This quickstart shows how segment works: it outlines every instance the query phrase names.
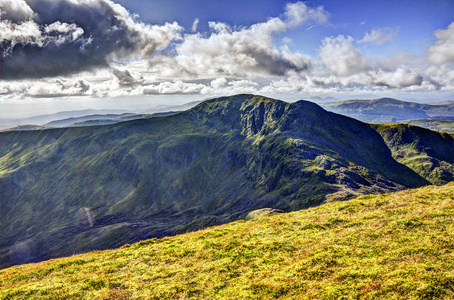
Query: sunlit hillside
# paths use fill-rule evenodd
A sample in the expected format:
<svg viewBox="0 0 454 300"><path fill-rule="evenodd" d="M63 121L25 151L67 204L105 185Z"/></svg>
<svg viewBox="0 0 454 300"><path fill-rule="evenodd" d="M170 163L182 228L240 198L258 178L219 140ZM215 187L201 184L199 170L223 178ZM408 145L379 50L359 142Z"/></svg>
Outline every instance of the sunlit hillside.
<svg viewBox="0 0 454 300"><path fill-rule="evenodd" d="M454 295L454 226L452 222L454 211L454 183L439 187L431 186L392 194L363 196L349 201L329 203L318 207L291 213L264 216L248 221L240 221L178 236L148 240L114 250L90 253L38 263L13 267L0 271L0 299L7 299L179 299L274 299L279 298L296 299L451 299Z"/></svg>

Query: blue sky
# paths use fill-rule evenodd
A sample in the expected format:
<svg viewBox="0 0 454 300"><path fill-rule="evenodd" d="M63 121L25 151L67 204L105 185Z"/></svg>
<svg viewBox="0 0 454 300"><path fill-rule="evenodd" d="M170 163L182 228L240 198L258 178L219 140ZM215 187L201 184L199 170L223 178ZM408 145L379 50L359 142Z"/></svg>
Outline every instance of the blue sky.
<svg viewBox="0 0 454 300"><path fill-rule="evenodd" d="M35 101L66 99L141 98L168 95L188 96L192 99L239 93L253 93L289 99L303 99L332 97L339 99L391 97L410 100L454 100L454 0L350 1L293 1L155 0L151 1L129 0L0 0L0 43L1 49L0 102Z"/></svg>
<svg viewBox="0 0 454 300"><path fill-rule="evenodd" d="M341 34L360 39L367 32L375 28L391 28L396 31L392 47L382 47L381 51L423 51L424 44L431 43L435 38L432 33L438 29L446 28L454 19L454 0L383 0L379 1L361 0L340 1L336 0L328 0L324 1L305 1L306 5L313 7L323 6L330 14L331 20L330 26L318 26L307 30L310 26L290 30L286 35L293 39L293 47L311 55L315 55L320 42L324 37ZM131 11L140 15L141 19L147 22L161 24L171 21L176 21L184 27L190 28L197 17L200 21L198 27L200 31L208 31L208 21L224 22L239 26L249 26L256 23L265 21L270 17L277 17L283 14L285 5L292 1L264 1L256 0L248 1L234 0L230 1L214 0L159 0L151 1L129 0L117 1Z"/></svg>

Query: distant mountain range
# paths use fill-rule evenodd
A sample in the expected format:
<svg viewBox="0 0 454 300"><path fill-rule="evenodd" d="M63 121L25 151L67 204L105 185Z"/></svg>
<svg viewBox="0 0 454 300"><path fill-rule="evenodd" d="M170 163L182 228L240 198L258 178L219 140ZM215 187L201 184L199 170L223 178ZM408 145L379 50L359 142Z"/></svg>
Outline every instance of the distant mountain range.
<svg viewBox="0 0 454 300"><path fill-rule="evenodd" d="M431 119L454 120L454 102L450 101L434 104L425 104L402 101L390 98L382 98L374 100L351 100L331 103L321 105L327 110L355 118L364 122L379 123L388 123L416 119Z"/></svg>
<svg viewBox="0 0 454 300"><path fill-rule="evenodd" d="M263 208L291 211L318 205L329 201L350 199L358 195L383 193L432 184L442 184L454 180L453 138L451 134L432 131L406 124L372 125L325 110L316 104L306 101L291 103L253 95L237 95L206 101L189 110L164 117L145 118L100 126L58 128L41 130L7 131L1 133L0 158L0 261L1 267L99 249L111 248L149 238L175 234L245 218L252 211Z"/></svg>
<svg viewBox="0 0 454 300"><path fill-rule="evenodd" d="M86 110L64 111L52 114L41 115L27 118L4 118L0 120L0 130L29 130L42 129L46 127L86 126L112 124L125 121L137 119L169 115L174 113L192 108L202 101L194 101L181 105L160 105L146 110L139 113L135 113L124 110L117 110L113 109L103 110L96 110L90 109Z"/></svg>
<svg viewBox="0 0 454 300"><path fill-rule="evenodd" d="M47 123L59 120L71 118L76 118L93 115L112 115L119 116L122 114L129 113L128 111L122 110L100 110L88 109L86 110L65 111L52 114L41 115L27 118L2 118L0 121L0 126L10 126L33 125L44 125Z"/></svg>

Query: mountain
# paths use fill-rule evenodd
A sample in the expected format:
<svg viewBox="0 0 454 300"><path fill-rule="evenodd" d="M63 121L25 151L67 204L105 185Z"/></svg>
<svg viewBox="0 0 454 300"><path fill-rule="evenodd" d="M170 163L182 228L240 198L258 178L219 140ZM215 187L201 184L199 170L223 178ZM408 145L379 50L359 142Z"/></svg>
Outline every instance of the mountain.
<svg viewBox="0 0 454 300"><path fill-rule="evenodd" d="M340 101L340 100L333 97L325 97L313 96L306 99L312 102L320 103L333 102Z"/></svg>
<svg viewBox="0 0 454 300"><path fill-rule="evenodd" d="M388 123L414 119L435 119L454 120L454 103L447 102L443 104L433 105L435 104L424 104L402 101L390 98L382 98L374 100L351 100L331 103L322 105L326 110L352 117L364 122L383 123Z"/></svg>
<svg viewBox="0 0 454 300"><path fill-rule="evenodd" d="M128 112L124 110L117 110L113 109L107 110L98 110L88 109L86 110L65 111L52 114L41 115L32 117L16 119L3 118L0 121L0 126L9 126L32 125L41 125L58 120L72 118L77 118L89 115L97 115L101 114L106 115L118 115L123 114Z"/></svg>
<svg viewBox="0 0 454 300"><path fill-rule="evenodd" d="M0 131L7 131L30 130L39 130L51 128L68 127L72 127L93 126L114 124L127 121L139 119L161 117L170 116L179 113L176 111L170 111L166 112L162 112L150 114L135 114L131 113L117 114L99 114L82 116L56 120L42 125L30 125L8 126L0 127Z"/></svg>
<svg viewBox="0 0 454 300"><path fill-rule="evenodd" d="M203 101L193 101L184 104L178 105L159 105L147 110L140 112L143 114L148 114L161 113L171 111L184 111L192 108L201 103ZM210 99L205 99L208 100Z"/></svg>
<svg viewBox="0 0 454 300"><path fill-rule="evenodd" d="M49 123L45 124L45 126L52 127L65 127L69 126L73 127L84 126L107 125L122 122L139 119L169 116L178 113L173 111L167 112L162 112L150 114L135 114L129 113L114 115L113 114L107 115L89 115L76 118L71 118L54 121Z"/></svg>
<svg viewBox="0 0 454 300"><path fill-rule="evenodd" d="M407 166L433 184L442 184L448 182L453 181L454 167L454 145L452 142L452 135L445 133L441 133L415 126L404 124L395 124L391 125L372 125L382 136L390 149L392 150L393 156L398 162Z"/></svg>
<svg viewBox="0 0 454 300"><path fill-rule="evenodd" d="M31 125L35 125L55 127L63 127L73 125L71 124L92 120L98 120L102 119L111 120L117 120L118 122L135 119L147 117L151 115L157 116L163 113L173 113L189 109L200 103L200 101L195 101L179 105L158 105L141 112L133 112L122 109L92 109L68 111L63 111L55 113L24 118L2 118L0 121L0 130L5 130L16 126Z"/></svg>
<svg viewBox="0 0 454 300"><path fill-rule="evenodd" d="M310 209L241 221L172 237L144 241L111 251L95 252L0 270L0 299L267 299L451 299L454 295L454 284L452 250L454 246L454 225L452 218L454 211L454 184L443 186L432 186L385 195L367 195L345 202L334 202Z"/></svg>
<svg viewBox="0 0 454 300"><path fill-rule="evenodd" d="M172 235L245 218L251 211L263 208L279 209L286 212L316 206L329 201L350 199L358 195L382 193L431 184L443 184L451 180L453 159L446 153L454 144L453 136L444 133L420 130L408 125L411 133L398 140L403 131L395 131L393 127L369 125L348 117L328 112L316 104L305 101L289 103L253 95L239 95L206 101L189 110L171 116L136 120L109 125L26 131L1 132L0 161L0 262L2 267L99 249L113 248L148 238ZM418 167L418 156L424 164L431 162L430 166ZM408 136L418 140L414 146Z"/></svg>
<svg viewBox="0 0 454 300"><path fill-rule="evenodd" d="M76 123L87 121L100 120L110 120L128 116L135 116L136 114L129 113L125 113L123 114L102 114L86 115L78 117L74 117L56 120L45 124L43 125L50 127L63 127L72 125Z"/></svg>

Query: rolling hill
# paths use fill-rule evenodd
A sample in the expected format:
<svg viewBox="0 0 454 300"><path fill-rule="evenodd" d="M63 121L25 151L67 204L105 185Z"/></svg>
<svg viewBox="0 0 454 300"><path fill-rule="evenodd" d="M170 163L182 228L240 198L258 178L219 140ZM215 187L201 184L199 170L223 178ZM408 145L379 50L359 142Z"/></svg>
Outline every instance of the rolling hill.
<svg viewBox="0 0 454 300"><path fill-rule="evenodd" d="M167 236L242 219L252 211L263 208L277 209L288 212L319 205L329 201L350 199L360 195L390 192L432 184L443 184L452 180L454 156L448 154L454 147L453 137L447 133L435 132L404 124L400 127L371 125L327 111L313 103L305 101L289 103L253 95L239 95L206 101L187 111L166 117L136 120L108 125L26 131L0 132L0 227L0 266L4 267L100 249L108 249L150 238ZM424 168L417 164L424 161Z"/></svg>
<svg viewBox="0 0 454 300"><path fill-rule="evenodd" d="M432 186L390 194L363 196L349 201L327 203L321 206L290 213L260 217L247 221L243 220L182 235L144 241L115 250L96 252L0 270L0 299L230 299L451 299L454 295L454 261L451 256L454 246L454 226L451 218L454 213L454 185L451 183L443 186Z"/></svg>
<svg viewBox="0 0 454 300"><path fill-rule="evenodd" d="M406 120L417 119L431 119L454 120L454 102L448 102L436 104L425 104L402 101L390 98L379 98L381 99L369 100L352 100L336 102L322 105L326 110L355 118L364 122L381 123L393 123Z"/></svg>

